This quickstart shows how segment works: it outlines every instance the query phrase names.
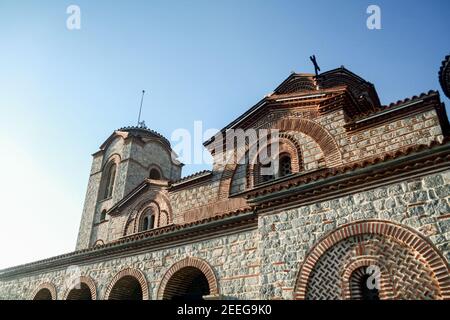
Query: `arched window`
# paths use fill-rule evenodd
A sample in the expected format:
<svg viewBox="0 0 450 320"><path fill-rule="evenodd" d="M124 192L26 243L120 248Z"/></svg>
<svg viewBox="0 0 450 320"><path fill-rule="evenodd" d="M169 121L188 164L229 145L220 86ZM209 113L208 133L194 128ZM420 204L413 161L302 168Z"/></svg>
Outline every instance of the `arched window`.
<svg viewBox="0 0 450 320"><path fill-rule="evenodd" d="M285 154L281 156L279 162L279 177L283 177L292 174L292 172L291 157L287 154Z"/></svg>
<svg viewBox="0 0 450 320"><path fill-rule="evenodd" d="M259 179L256 183L262 183L290 175L292 172L292 163L291 158L289 154L284 154L280 156L278 164L278 170L275 175L270 173L273 163L271 162L267 164L261 164L259 167Z"/></svg>
<svg viewBox="0 0 450 320"><path fill-rule="evenodd" d="M100 222L105 221L106 219L106 210L103 210L100 215Z"/></svg>
<svg viewBox="0 0 450 320"><path fill-rule="evenodd" d="M140 231L145 231L153 229L155 225L155 215L153 211L154 210L148 209L142 217L142 220L140 226Z"/></svg>
<svg viewBox="0 0 450 320"><path fill-rule="evenodd" d="M105 184L104 195L103 199L106 199L112 197L114 186L116 174L116 164L112 164L109 168L107 172L107 175Z"/></svg>
<svg viewBox="0 0 450 320"><path fill-rule="evenodd" d="M159 180L161 179L161 175L158 169L154 168L150 170L150 173L149 178L155 180Z"/></svg>

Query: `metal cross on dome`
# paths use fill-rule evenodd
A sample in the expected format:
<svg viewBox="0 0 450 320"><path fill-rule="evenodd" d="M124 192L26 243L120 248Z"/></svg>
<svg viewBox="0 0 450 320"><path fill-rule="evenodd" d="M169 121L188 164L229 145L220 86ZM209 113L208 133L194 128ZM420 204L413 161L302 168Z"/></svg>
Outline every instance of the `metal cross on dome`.
<svg viewBox="0 0 450 320"><path fill-rule="evenodd" d="M311 60L314 66L315 70L315 73L317 77L320 74L317 72L321 71L321 70L317 62L315 55L311 56L310 55L310 60Z"/></svg>

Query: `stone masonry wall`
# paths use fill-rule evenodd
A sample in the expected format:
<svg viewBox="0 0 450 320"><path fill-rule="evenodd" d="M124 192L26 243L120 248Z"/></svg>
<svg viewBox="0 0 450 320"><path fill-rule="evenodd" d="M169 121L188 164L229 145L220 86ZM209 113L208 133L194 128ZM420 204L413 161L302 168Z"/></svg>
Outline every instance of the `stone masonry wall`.
<svg viewBox="0 0 450 320"><path fill-rule="evenodd" d="M380 156L388 152L392 152L410 146L422 144L428 144L433 141L441 141L443 137L436 110L432 110L408 116L401 119L383 123L365 128L354 132L347 132L344 126L346 123L345 117L342 111L337 111L315 119L319 123L332 134L341 151L343 162L348 163L359 161L376 156Z"/></svg>
<svg viewBox="0 0 450 320"><path fill-rule="evenodd" d="M308 252L322 237L338 227L351 222L369 219L388 220L410 227L429 239L450 262L450 170L406 180L350 194L346 194L327 200L275 213L267 213L260 216L257 230L247 231L232 235L225 235L212 239L132 256L110 259L95 263L81 266L81 274L91 276L97 284L100 299L102 299L106 287L117 272L126 267L133 267L144 272L150 287L150 298L155 299L159 284L165 272L175 263L189 256L203 259L211 265L219 282L220 294L229 299L292 299L294 286L299 270L300 265ZM29 298L34 289L42 282L51 281L58 289L58 298L62 297L65 278L64 269L11 280L0 284L0 299L22 299Z"/></svg>
<svg viewBox="0 0 450 320"><path fill-rule="evenodd" d="M173 217L174 223L184 223L183 213L189 210L201 207L214 202L217 201L219 182L218 180L213 180L200 184L197 186L187 188L176 191L170 192L169 196L173 212Z"/></svg>
<svg viewBox="0 0 450 320"><path fill-rule="evenodd" d="M98 299L103 299L107 287L115 275L124 268L130 267L140 270L144 273L149 286L151 300L156 298L159 285L166 271L175 263L187 257L195 257L207 261L213 269L219 282L220 293L227 299L255 299L259 297L259 267L260 263L257 251L259 241L256 229L237 234L225 235L211 240L207 240L181 246L175 246L167 249L147 252L143 254L105 260L101 262L80 266L81 274L91 277L97 285ZM24 277L5 282L0 282L0 299L30 299L35 289L43 282L50 282L54 284L57 290L57 298L61 300L64 294L67 280L66 268L60 270Z"/></svg>
<svg viewBox="0 0 450 320"><path fill-rule="evenodd" d="M391 184L366 191L359 192L325 201L303 206L275 214L269 214L259 219L259 235L261 239L260 250L262 263L261 270L261 299L292 299L294 286L300 265L308 252L319 239L336 228L347 223L369 219L375 219L392 221L413 228L433 242L439 251L450 261L450 170L442 173L430 175L420 178L409 179L405 181Z"/></svg>

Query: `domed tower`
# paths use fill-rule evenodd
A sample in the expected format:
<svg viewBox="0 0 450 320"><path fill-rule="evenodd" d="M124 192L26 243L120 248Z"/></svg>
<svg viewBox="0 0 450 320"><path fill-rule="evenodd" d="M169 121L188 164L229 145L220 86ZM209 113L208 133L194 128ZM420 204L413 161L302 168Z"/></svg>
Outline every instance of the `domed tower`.
<svg viewBox="0 0 450 320"><path fill-rule="evenodd" d="M117 130L102 144L97 152L93 154L93 159L77 242L76 250L82 250L93 246L95 228L106 219L105 213L115 204L146 179L173 181L180 179L182 164L176 160L176 156L172 149L169 141L158 133L143 126L137 127L125 127Z"/></svg>

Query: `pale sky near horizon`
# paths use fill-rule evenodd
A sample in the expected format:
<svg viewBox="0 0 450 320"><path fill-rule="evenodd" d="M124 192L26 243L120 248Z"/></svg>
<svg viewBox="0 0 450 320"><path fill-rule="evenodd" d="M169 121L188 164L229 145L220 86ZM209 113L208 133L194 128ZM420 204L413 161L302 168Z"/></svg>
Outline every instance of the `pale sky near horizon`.
<svg viewBox="0 0 450 320"><path fill-rule="evenodd" d="M0 38L2 42L0 53L0 220L0 269L74 251L91 162L91 156L114 129L136 123L141 89L148 90L142 115L147 125L169 138L175 129L184 128L193 131L194 120L202 120L204 128L222 128L253 105L285 79L292 72L314 72L308 56L315 53L323 72L344 65L376 86L382 103L386 104L431 90L440 90L437 74L442 60L450 51L448 40L450 2L446 0L412 1L401 0L303 1L272 0L224 1L193 0L189 1L91 1L83 0L62 1L0 0ZM381 8L382 30L370 30L366 28L367 6L375 4ZM81 8L81 30L66 29L66 8L73 3ZM188 165L182 170L185 175L210 167L206 165ZM441 93L442 101L449 105L450 101Z"/></svg>

